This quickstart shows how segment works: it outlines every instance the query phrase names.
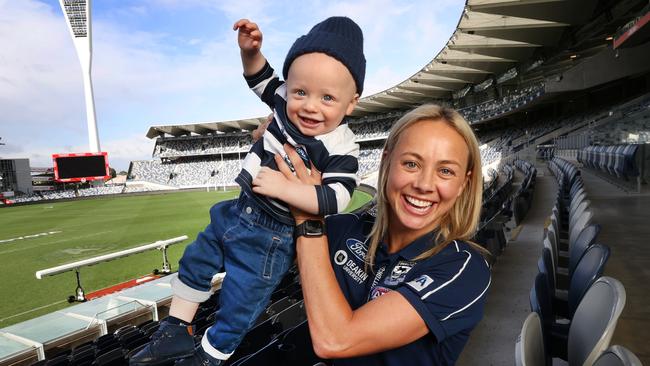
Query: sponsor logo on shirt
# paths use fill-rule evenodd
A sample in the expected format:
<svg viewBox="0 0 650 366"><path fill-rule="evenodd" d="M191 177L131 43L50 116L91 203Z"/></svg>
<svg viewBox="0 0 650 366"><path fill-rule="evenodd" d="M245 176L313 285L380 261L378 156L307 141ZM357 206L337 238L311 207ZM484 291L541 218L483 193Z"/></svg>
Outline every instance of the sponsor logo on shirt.
<svg viewBox="0 0 650 366"><path fill-rule="evenodd" d="M384 283L390 286L394 286L404 281L406 275L413 267L415 263L408 261L400 261L394 266L390 275L385 279Z"/></svg>
<svg viewBox="0 0 650 366"><path fill-rule="evenodd" d="M434 282L434 280L430 277L428 275L424 274L414 280L411 281L406 284L410 286L417 291L420 292Z"/></svg>
<svg viewBox="0 0 650 366"><path fill-rule="evenodd" d="M368 278L368 274L353 260L349 258L348 253L344 250L339 250L333 255L334 263L342 267L345 273L349 276L356 282L360 284L364 283Z"/></svg>
<svg viewBox="0 0 650 366"><path fill-rule="evenodd" d="M358 240L350 238L346 240L346 244L351 253L358 259L363 262L367 254L367 249L366 245L362 242Z"/></svg>
<svg viewBox="0 0 650 366"><path fill-rule="evenodd" d="M343 250L340 250L335 253L334 260L337 265L342 265L346 263L348 259L348 257L347 252Z"/></svg>
<svg viewBox="0 0 650 366"><path fill-rule="evenodd" d="M372 300L385 294L391 291L390 289L384 287L378 286L374 288L371 293L370 300Z"/></svg>

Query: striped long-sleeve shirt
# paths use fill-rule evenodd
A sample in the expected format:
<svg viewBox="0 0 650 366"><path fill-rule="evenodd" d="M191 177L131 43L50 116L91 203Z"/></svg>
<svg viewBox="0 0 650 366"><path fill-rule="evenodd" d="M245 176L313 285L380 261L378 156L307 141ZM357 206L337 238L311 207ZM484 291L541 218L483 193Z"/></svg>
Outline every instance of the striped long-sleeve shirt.
<svg viewBox="0 0 650 366"><path fill-rule="evenodd" d="M263 69L255 75L245 76L248 85L273 111L274 117L263 136L253 144L243 163L243 167L236 180L243 190L249 192L264 209L280 221L292 225L294 221L285 203L265 196L253 193L252 188L252 179L256 177L261 167L266 166L278 171L274 158L275 153L286 157L283 146L286 142L294 147L308 167L310 162L322 173L322 184L315 186L316 190L320 215L339 213L348 205L352 194L359 181L357 174L358 166L359 145L355 143L355 136L344 120L335 130L325 134L312 137L303 135L288 119L286 112L286 103L287 95L285 82L279 80L272 67L267 62Z"/></svg>

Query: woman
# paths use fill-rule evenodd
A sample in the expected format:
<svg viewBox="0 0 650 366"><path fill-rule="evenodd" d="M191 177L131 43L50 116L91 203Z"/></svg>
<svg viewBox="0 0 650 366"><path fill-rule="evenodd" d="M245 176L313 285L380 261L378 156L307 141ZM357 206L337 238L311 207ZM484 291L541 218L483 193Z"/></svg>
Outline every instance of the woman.
<svg viewBox="0 0 650 366"><path fill-rule="evenodd" d="M406 114L395 123L385 144L379 171L376 215L370 213L333 215L323 219L292 209L297 227L297 255L310 331L315 351L322 358L335 359L335 365L447 365L455 363L472 330L482 317L487 289L490 283L489 267L481 255L484 250L469 241L475 233L480 213L482 190L480 155L476 138L466 121L454 110L434 105L423 105ZM287 152L296 170L295 177L279 156L275 159L284 175L293 180L320 185L320 173L314 170L309 173L295 151L287 148ZM327 235L318 235L321 227Z"/></svg>

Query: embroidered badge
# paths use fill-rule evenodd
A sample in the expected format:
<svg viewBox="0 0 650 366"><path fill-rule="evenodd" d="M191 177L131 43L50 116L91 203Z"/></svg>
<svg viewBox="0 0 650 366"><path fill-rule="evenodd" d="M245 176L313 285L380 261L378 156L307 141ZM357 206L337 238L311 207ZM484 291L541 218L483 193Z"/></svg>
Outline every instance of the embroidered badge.
<svg viewBox="0 0 650 366"><path fill-rule="evenodd" d="M370 300L372 300L385 294L391 291L390 289L384 287L378 286L374 288L373 289L371 293Z"/></svg>
<svg viewBox="0 0 650 366"><path fill-rule="evenodd" d="M422 275L414 280L407 283L407 284L417 291L420 292L434 282L432 278L425 274L426 275Z"/></svg>
<svg viewBox="0 0 650 366"><path fill-rule="evenodd" d="M399 261L395 267L393 267L391 274L385 279L384 283L390 286L394 286L404 281L406 274L414 267L414 262L406 261Z"/></svg>

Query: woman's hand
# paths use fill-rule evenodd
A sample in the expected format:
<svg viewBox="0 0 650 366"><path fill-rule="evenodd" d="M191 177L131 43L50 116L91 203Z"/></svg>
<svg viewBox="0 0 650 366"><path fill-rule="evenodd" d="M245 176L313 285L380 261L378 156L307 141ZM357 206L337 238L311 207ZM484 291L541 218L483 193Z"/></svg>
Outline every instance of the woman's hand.
<svg viewBox="0 0 650 366"><path fill-rule="evenodd" d="M275 160L279 170L289 182L296 183L309 186L320 185L322 181L322 174L317 170L313 164L311 171L307 169L303 161L295 150L291 145L285 144L284 149L290 162L293 166L296 173L292 172L286 161L278 154L275 155ZM290 208L297 225L298 224L307 219L322 219L322 218L304 211L291 204Z"/></svg>
<svg viewBox="0 0 650 366"><path fill-rule="evenodd" d="M253 143L260 139L264 134L272 120L274 115L272 113L267 116L267 117L266 121L258 126L253 132L252 130L252 139Z"/></svg>

